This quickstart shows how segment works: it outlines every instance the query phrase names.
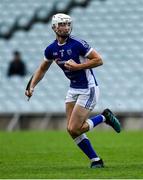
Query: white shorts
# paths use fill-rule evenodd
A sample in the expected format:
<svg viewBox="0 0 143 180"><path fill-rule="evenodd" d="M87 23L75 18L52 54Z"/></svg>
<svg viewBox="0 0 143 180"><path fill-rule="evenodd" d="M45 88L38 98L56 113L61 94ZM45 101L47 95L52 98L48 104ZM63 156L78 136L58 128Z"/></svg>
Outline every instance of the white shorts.
<svg viewBox="0 0 143 180"><path fill-rule="evenodd" d="M76 102L76 104L80 105L85 108L91 110L93 110L98 101L99 95L99 87L97 86L93 86L91 87L87 88L89 89L78 89L70 88L67 93L65 103L72 102Z"/></svg>

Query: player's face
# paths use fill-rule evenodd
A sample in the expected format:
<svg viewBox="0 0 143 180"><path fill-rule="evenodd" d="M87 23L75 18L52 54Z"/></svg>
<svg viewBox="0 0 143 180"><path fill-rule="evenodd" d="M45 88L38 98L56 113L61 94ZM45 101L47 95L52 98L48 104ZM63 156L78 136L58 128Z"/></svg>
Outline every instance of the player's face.
<svg viewBox="0 0 143 180"><path fill-rule="evenodd" d="M71 32L71 22L61 22L63 23L58 23L58 25L59 26L55 27L55 31L58 36L65 38L69 36Z"/></svg>

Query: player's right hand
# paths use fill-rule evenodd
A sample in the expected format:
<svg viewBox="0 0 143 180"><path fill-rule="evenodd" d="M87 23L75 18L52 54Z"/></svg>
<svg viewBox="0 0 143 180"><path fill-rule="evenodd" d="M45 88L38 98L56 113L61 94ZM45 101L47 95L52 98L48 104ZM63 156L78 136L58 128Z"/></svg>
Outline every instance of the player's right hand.
<svg viewBox="0 0 143 180"><path fill-rule="evenodd" d="M29 89L25 91L25 95L29 98L33 95L34 89L35 88L29 88Z"/></svg>

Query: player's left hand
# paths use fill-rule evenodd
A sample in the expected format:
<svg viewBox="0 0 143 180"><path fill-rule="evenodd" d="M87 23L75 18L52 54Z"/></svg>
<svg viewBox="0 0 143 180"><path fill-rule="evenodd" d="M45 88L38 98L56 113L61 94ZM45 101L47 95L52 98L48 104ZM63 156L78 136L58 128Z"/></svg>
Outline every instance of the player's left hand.
<svg viewBox="0 0 143 180"><path fill-rule="evenodd" d="M67 62L65 62L64 66L69 70L73 71L80 70L80 64L78 64L73 60L72 59L68 60Z"/></svg>

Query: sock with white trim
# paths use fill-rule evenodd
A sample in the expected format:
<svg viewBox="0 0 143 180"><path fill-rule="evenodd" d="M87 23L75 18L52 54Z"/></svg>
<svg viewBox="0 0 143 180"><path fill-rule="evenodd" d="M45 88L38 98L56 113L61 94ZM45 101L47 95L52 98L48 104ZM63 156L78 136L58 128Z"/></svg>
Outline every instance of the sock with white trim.
<svg viewBox="0 0 143 180"><path fill-rule="evenodd" d="M89 140L86 135L87 134L83 134L81 135L74 139L74 140L79 147L88 157L91 161L97 161L101 159L97 156L97 155L92 146Z"/></svg>
<svg viewBox="0 0 143 180"><path fill-rule="evenodd" d="M105 117L102 115L98 115L96 116L95 116L91 118L86 121L87 122L89 126L89 130L93 129L94 127L101 123L105 121Z"/></svg>

